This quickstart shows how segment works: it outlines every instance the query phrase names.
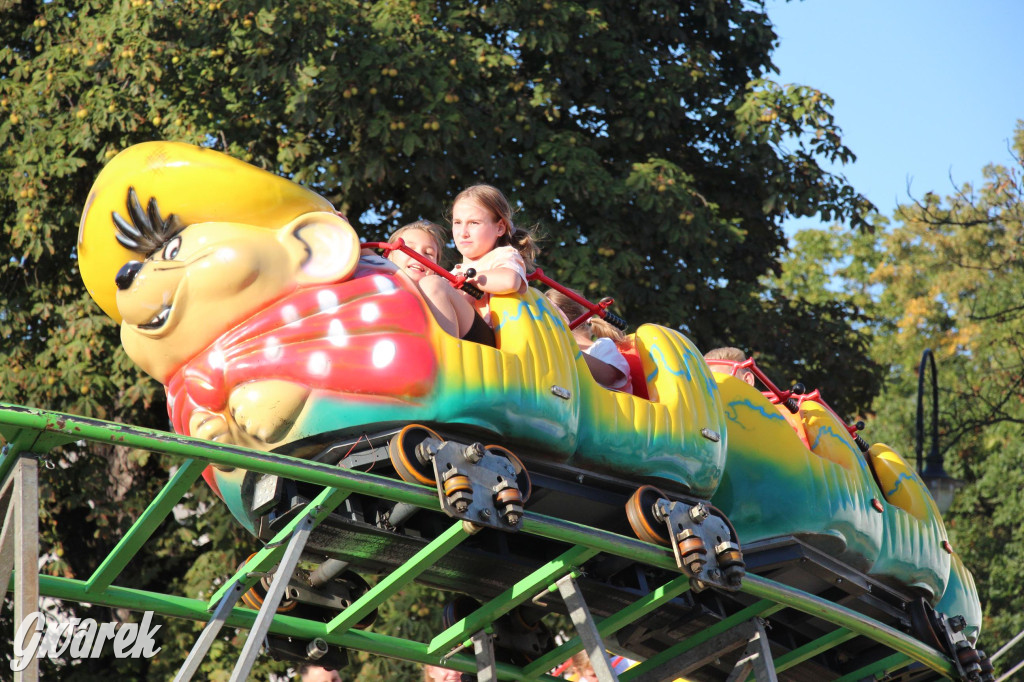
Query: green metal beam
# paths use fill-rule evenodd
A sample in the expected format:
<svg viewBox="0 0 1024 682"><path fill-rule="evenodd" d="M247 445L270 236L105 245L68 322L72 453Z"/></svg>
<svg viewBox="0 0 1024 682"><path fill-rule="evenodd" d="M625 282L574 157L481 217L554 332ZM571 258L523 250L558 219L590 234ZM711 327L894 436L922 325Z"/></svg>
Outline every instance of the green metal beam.
<svg viewBox="0 0 1024 682"><path fill-rule="evenodd" d="M763 599L743 609L694 635L687 639L655 655L639 665L624 672L619 678L620 682L627 682L670 661L705 642L755 617L767 617L786 607L782 605L773 603L770 599Z"/></svg>
<svg viewBox="0 0 1024 682"><path fill-rule="evenodd" d="M137 448L195 459L202 462L267 474L398 502L404 502L432 510L440 510L440 504L435 489L410 484L365 472L360 472L299 458L254 450L123 424L0 403L0 423L38 431L50 431L96 442ZM520 525L520 531L633 559L656 567L677 570L673 554L669 549L613 533L550 517L527 513Z"/></svg>
<svg viewBox="0 0 1024 682"><path fill-rule="evenodd" d="M71 601L82 602L137 611L152 611L160 616L188 619L205 623L210 618L205 601L184 597L115 586L93 593L87 593L85 581L45 575L40 575L40 595ZM324 623L276 613L271 624L270 633L309 640L319 637L331 644L344 648L426 664L437 664L440 658L427 652L427 644L355 629L340 632L328 633ZM242 607L235 607L225 621L226 625L242 629L251 629L258 611ZM474 658L464 655L456 655L444 662L446 666L464 672L477 672ZM498 662L498 677L503 680L529 681L519 667ZM558 680L545 675L543 680Z"/></svg>
<svg viewBox="0 0 1024 682"><path fill-rule="evenodd" d="M207 463L273 475L396 501L405 502L431 509L441 509L435 489L410 484L369 473L350 470L289 456L255 450L129 425L0 403L0 423L34 430L71 435L73 440L83 439L120 446L132 447L194 459Z"/></svg>
<svg viewBox="0 0 1024 682"><path fill-rule="evenodd" d="M690 589L689 577L682 575L665 584L656 588L625 608L597 623L598 631L603 638L607 637ZM579 636L575 636L568 641L536 659L523 669L528 674L538 675L557 666L582 649L583 645Z"/></svg>
<svg viewBox="0 0 1024 682"><path fill-rule="evenodd" d="M597 550L582 546L576 546L550 561L468 616L453 625L432 639L428 646L428 652L432 654L445 654L455 645L463 642L480 630L521 603L533 597L556 580L599 553Z"/></svg>
<svg viewBox="0 0 1024 682"><path fill-rule="evenodd" d="M205 465L195 460L186 460L175 473L120 541L87 581L87 591L104 590L112 583L146 542L203 472Z"/></svg>
<svg viewBox="0 0 1024 682"><path fill-rule="evenodd" d="M196 460L195 467L208 463L274 475L322 486L341 496L352 492L435 510L441 508L435 490L372 474L344 469L293 457L220 444L149 429L0 403L0 431L12 445L0 462L0 476L12 466L18 450L37 452L81 439L144 449ZM674 556L667 549L610 532L527 512L519 531L566 543L573 548L433 639L429 645L407 642L399 657L430 662L533 595L595 554L604 552L660 568L675 570ZM755 575L746 576L740 592L775 603L766 612L789 607L828 621L854 634L864 636L949 677L953 675L953 663L941 653L888 626L842 606ZM72 598L96 604L121 594L121 588L108 586L144 542L172 495L169 490L138 521L114 553L85 584L76 582ZM678 656L682 645L695 646L711 635L706 631L657 656ZM502 671L502 679L533 679L537 672L531 668L531 673ZM366 635L353 630L342 632L338 629L328 640ZM149 593L148 600L175 599L171 596ZM135 601L113 605L139 609ZM271 549L260 559L269 563ZM627 609L620 619L624 624L630 613ZM712 628L724 627L729 618ZM206 606L200 619L207 619ZM791 653L794 666L798 657Z"/></svg>
<svg viewBox="0 0 1024 682"><path fill-rule="evenodd" d="M672 550L633 538L568 521L527 512L520 524L520 531L575 545L583 545L602 552L633 559L639 562L675 572L679 571Z"/></svg>
<svg viewBox="0 0 1024 682"><path fill-rule="evenodd" d="M327 488L322 491L308 504L303 513L298 514L276 533L272 540L241 566L232 577L215 592L208 603L207 608L212 611L228 591L237 583L242 586L243 593L255 584L260 578L254 574L268 571L280 562L289 540L297 527L308 516L312 515L313 528L320 524L339 505L349 496L350 492Z"/></svg>
<svg viewBox="0 0 1024 682"><path fill-rule="evenodd" d="M879 673L889 672L903 667L912 662L912 658L900 653L896 653L852 672L837 679L835 682L859 682L867 678L876 676Z"/></svg>
<svg viewBox="0 0 1024 682"><path fill-rule="evenodd" d="M462 521L458 521L447 530L419 551L398 569L392 571L381 579L378 583L327 624L327 632L333 632L351 628L374 609L413 580L470 535L466 532Z"/></svg>
<svg viewBox="0 0 1024 682"><path fill-rule="evenodd" d="M799 664L858 636L856 633L843 628L839 628L834 631L793 650L786 654L775 658L775 669L777 673L783 672Z"/></svg>
<svg viewBox="0 0 1024 682"><path fill-rule="evenodd" d="M954 676L953 664L945 655L904 633L846 607L760 576L748 574L744 579L741 591L760 598L772 600L789 607L819 618L873 640L907 656L948 677Z"/></svg>

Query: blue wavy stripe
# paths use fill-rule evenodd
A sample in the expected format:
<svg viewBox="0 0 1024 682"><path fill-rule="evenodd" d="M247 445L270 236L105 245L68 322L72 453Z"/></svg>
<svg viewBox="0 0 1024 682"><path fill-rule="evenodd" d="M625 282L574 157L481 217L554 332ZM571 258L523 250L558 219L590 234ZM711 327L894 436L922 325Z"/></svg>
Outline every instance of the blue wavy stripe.
<svg viewBox="0 0 1024 682"><path fill-rule="evenodd" d="M690 348L684 346L682 366L677 369L670 367L663 352L656 343L651 346L649 355L655 367L654 371L647 377L648 382L654 379L662 365L671 375L683 378L689 382L693 382L693 373L704 379L705 389L710 395L719 389L702 357L696 356ZM691 373L691 363L696 366ZM660 357L660 361L655 356L655 352Z"/></svg>
<svg viewBox="0 0 1024 682"><path fill-rule="evenodd" d="M500 329L504 324L517 321L525 314L531 319L540 321L545 318L549 318L552 324L559 329L568 329L568 326L560 315L549 308L550 302L545 298L542 297L537 299L535 310L528 301L520 300L515 311L504 313L502 319L496 329Z"/></svg>
<svg viewBox="0 0 1024 682"><path fill-rule="evenodd" d="M760 413L764 417L771 420L776 420L786 421L784 417L776 410L766 411L764 407L759 405L755 405L749 400L740 400L728 403L726 411L726 418L732 421L740 423L738 417L739 407L747 407L751 411Z"/></svg>
<svg viewBox="0 0 1024 682"><path fill-rule="evenodd" d="M836 439L852 452L856 459L860 459L858 450L854 449L850 442L840 436L833 430L831 426L825 426L819 430L815 440L811 447L813 451L818 445L823 435L827 435Z"/></svg>
<svg viewBox="0 0 1024 682"><path fill-rule="evenodd" d="M901 481L905 480L912 482L915 480L913 476L903 471L897 478L894 486L891 490L886 492L885 494L887 498L893 495L898 491L901 486Z"/></svg>

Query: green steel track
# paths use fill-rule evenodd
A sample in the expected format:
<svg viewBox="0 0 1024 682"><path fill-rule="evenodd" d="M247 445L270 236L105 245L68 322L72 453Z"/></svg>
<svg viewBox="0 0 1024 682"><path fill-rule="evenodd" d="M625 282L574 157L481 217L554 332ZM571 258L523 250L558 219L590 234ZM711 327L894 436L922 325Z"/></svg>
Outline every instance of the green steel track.
<svg viewBox="0 0 1024 682"><path fill-rule="evenodd" d="M285 540L297 524L310 515L315 526L352 493L407 503L438 513L441 509L436 490L380 476L276 454L255 451L128 425L0 403L0 432L7 444L0 462L0 484L6 482L19 458L42 455L54 448L81 441L130 447L181 457L181 465L96 571L85 580L38 575L39 595L59 599L153 612L165 616L207 622L221 597L234 588L249 589L259 578L252 574L269 570L281 560L284 542L270 542L208 601L117 586L118 577L209 464L240 468L322 486L324 491L307 507L313 511L297 517L274 538ZM626 558L654 567L677 571L671 551L633 538L526 511L518 531L566 544L567 550L426 643L356 629L352 626L468 537L460 521L452 520L451 526L327 624L280 614L273 617L269 632L307 639L320 638L339 647L423 663L433 663L521 603L551 588L556 581L571 574L599 552ZM831 633L774 659L774 670L781 675L811 658L860 636L892 650L889 655L839 679L861 680L922 666L953 680L956 669L948 657L903 632L837 604L759 576L747 574L739 591L756 600L753 604L665 650L618 677L623 681L644 679L645 674L753 618L765 618L784 609L792 609L835 625ZM605 638L690 589L687 577L680 575L618 612L596 622L598 632ZM499 680L553 679L545 673L584 647L578 636L522 667L497 663ZM251 628L258 612L235 606L224 623L235 628ZM473 656L462 653L452 656L445 665L466 672L477 672Z"/></svg>

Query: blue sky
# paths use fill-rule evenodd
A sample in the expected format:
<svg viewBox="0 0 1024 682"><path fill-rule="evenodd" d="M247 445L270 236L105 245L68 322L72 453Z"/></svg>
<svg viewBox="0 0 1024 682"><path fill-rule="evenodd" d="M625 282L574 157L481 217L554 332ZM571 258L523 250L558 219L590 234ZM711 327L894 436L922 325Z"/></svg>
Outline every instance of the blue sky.
<svg viewBox="0 0 1024 682"><path fill-rule="evenodd" d="M838 169L888 217L898 203L909 202L908 189L915 198L930 190L943 196L953 193L950 176L956 184L980 184L985 164L1010 164L1009 144L1017 119L1024 119L1024 50L1020 46L1024 15L1024 1L1014 0L766 0L766 8L780 41L772 59L781 72L774 78L781 83L798 83L818 88L836 100L833 110L845 142L858 157L856 162ZM807 219L787 224L787 231L819 224Z"/></svg>

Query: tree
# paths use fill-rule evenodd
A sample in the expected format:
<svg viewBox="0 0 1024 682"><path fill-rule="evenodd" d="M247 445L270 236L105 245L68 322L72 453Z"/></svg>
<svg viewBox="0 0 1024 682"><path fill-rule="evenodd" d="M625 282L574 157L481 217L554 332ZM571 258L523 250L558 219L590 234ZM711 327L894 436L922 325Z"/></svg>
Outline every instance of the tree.
<svg viewBox="0 0 1024 682"><path fill-rule="evenodd" d="M977 579L986 615L982 641L990 652L1024 628L1024 602L1019 587L1023 580L1020 519L1024 512L1024 327L1021 314L1024 297L1024 184L1024 122L1020 122L1013 137L1013 164L986 166L981 186L964 185L943 199L934 192L896 209L891 230L853 235L837 230L802 233L792 258L784 266L781 286L801 295L828 290L830 296L846 297L869 312L872 356L882 365L891 368L884 391L875 399L868 429L872 440L888 442L912 459L915 430L918 364L925 348L932 349L937 360L941 404L939 443L947 471L967 484L956 498L948 520L953 544ZM1024 647L1019 646L999 664L1006 666L1022 658Z"/></svg>
<svg viewBox="0 0 1024 682"><path fill-rule="evenodd" d="M841 176L823 170L821 162L851 160L824 94L808 87L779 86L769 80L774 32L761 4L739 0L569 3L554 0L490 3L215 0L84 2L10 2L0 29L0 166L7 181L0 189L3 250L0 256L0 399L159 427L166 425L162 392L130 366L118 347L117 331L86 296L75 266L75 228L90 186L104 162L131 144L160 137L211 146L295 179L329 198L371 239L419 216L437 219L460 187L481 180L501 187L521 210L521 224L538 223L548 236L541 264L553 275L595 297L613 294L628 317L685 328L703 348L725 342L773 344L775 357L820 358L828 369L845 343L859 353L844 310L762 295L759 277L774 270L785 245L780 224L788 215L815 215L859 224L869 205ZM88 573L163 478L163 463L142 453L106 452L83 458L62 457L76 475L48 482L47 538L62 559L46 569L80 576ZM225 523L196 519L166 530L164 552L132 577L138 585L177 584L232 570L244 553ZM177 555L169 548L178 533L196 534L198 523L209 524L210 544ZM820 339L803 332L819 326L831 329Z"/></svg>

